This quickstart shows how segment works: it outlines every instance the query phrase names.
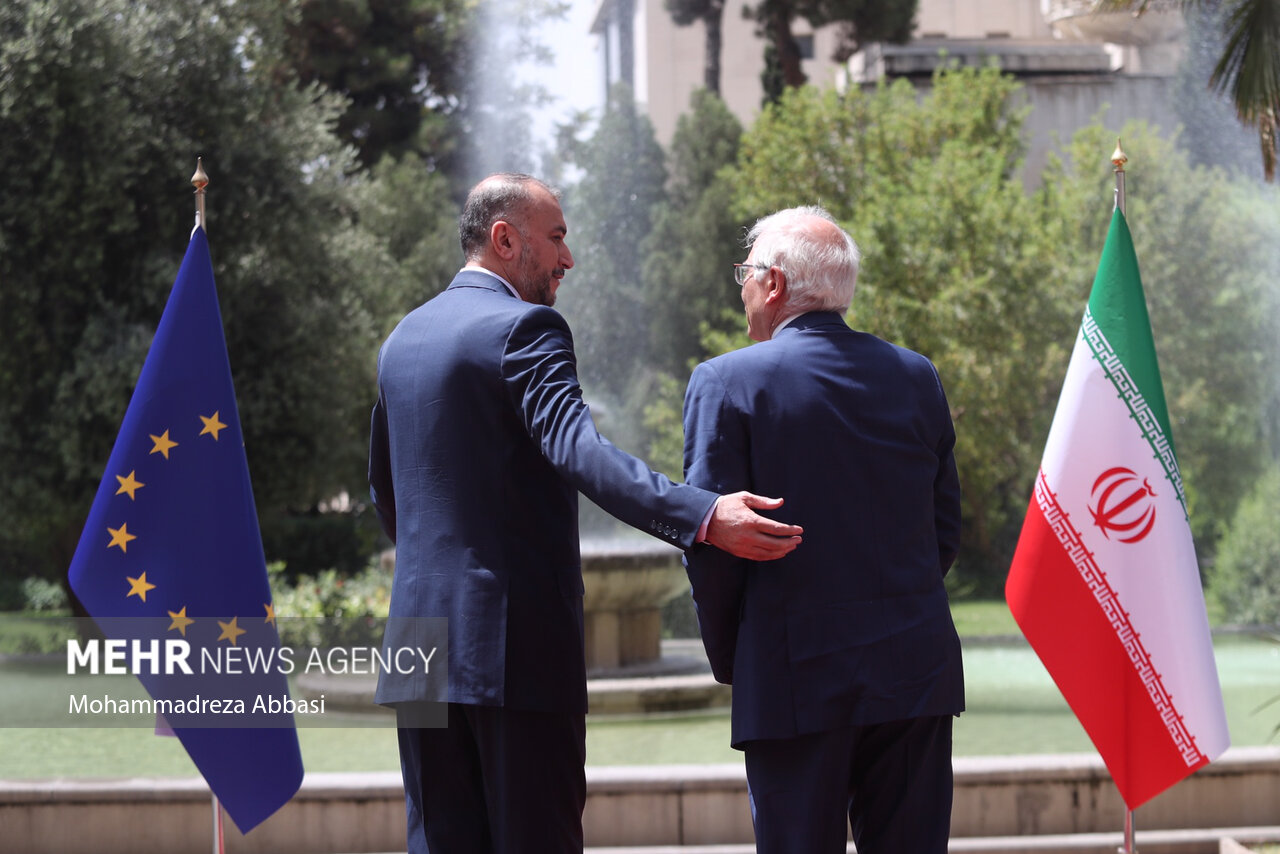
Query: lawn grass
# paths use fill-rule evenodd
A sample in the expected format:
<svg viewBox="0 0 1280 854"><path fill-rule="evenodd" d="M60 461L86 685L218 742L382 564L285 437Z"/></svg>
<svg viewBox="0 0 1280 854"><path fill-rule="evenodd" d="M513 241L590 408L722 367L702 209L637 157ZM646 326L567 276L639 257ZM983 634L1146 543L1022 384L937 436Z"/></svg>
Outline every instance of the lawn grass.
<svg viewBox="0 0 1280 854"><path fill-rule="evenodd" d="M973 643L976 638L1020 636L1004 602L955 602L953 612L965 645L967 711L955 723L956 756L1028 753L1092 752L1092 745L1031 650L1023 642ZM6 728L0 719L0 780L59 777L194 776L197 772L176 739L155 737L149 729ZM716 713L630 718L588 717L587 750L589 765L741 763L741 753L730 749L728 714ZM1234 746L1278 744L1275 729L1280 720L1280 703L1266 704L1280 692L1280 645L1248 637L1224 636L1214 642ZM347 728L304 727L298 730L304 765L309 772L399 770L395 732L388 719L375 727ZM0 619L0 639L40 636L42 618ZM0 682L21 668L10 667L8 674L0 667Z"/></svg>
<svg viewBox="0 0 1280 854"><path fill-rule="evenodd" d="M0 655L24 655L57 652L65 649L65 640L75 636L74 622L65 613L44 613L0 612Z"/></svg>
<svg viewBox="0 0 1280 854"><path fill-rule="evenodd" d="M74 622L64 613L0 612L0 655L47 653L61 653L65 648L65 639L74 636ZM1006 604L1002 600L978 601L957 601L952 603L952 611L957 630L962 637L1000 637L1019 636L1019 631Z"/></svg>
<svg viewBox="0 0 1280 854"><path fill-rule="evenodd" d="M1021 633L1006 603L1002 600L952 601L951 610L957 631L962 638L991 637L1021 637Z"/></svg>

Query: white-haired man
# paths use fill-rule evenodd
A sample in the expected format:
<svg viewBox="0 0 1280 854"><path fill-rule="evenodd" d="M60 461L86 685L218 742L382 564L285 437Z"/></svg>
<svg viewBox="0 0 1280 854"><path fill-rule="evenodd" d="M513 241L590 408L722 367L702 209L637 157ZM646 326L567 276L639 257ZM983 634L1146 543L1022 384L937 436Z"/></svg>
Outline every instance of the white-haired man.
<svg viewBox="0 0 1280 854"><path fill-rule="evenodd" d="M844 852L850 823L859 854L945 854L952 800L951 719L963 709L962 657L942 579L956 557L960 528L960 491L953 453L955 434L939 376L927 358L845 325L860 262L856 243L819 207L785 210L760 220L748 234L750 253L736 268L751 337L759 344L712 359L695 369L684 401L686 482L718 492L741 490L787 497L788 517L805 529L805 547L767 566L698 547L685 554L704 642L717 679L733 684L732 743L744 751L758 849L762 854Z"/></svg>

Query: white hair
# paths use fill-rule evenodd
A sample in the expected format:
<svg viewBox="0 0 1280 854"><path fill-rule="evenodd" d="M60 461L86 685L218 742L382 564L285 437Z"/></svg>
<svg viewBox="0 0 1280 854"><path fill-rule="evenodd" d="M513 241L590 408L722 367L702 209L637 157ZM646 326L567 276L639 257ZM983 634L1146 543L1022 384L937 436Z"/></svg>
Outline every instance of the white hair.
<svg viewBox="0 0 1280 854"><path fill-rule="evenodd" d="M780 211L758 220L747 234L747 246L755 249L755 263L778 267L787 275L788 306L795 311L830 311L847 312L854 294L860 261L860 252L852 237L840 227L827 211L817 206L801 206ZM832 227L816 226L815 219L830 223Z"/></svg>

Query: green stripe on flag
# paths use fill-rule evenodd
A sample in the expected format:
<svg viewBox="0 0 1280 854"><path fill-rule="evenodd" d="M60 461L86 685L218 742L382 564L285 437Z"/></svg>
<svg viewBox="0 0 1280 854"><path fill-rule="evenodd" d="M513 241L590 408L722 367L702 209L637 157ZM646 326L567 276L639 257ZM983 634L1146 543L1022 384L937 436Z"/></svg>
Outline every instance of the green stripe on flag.
<svg viewBox="0 0 1280 854"><path fill-rule="evenodd" d="M1115 209L1082 326L1082 333L1107 376L1116 387L1118 395L1125 399L1135 421L1152 447L1154 455L1161 459L1170 482L1174 485L1185 514L1187 508L1184 490L1176 455L1146 302L1131 237L1123 213Z"/></svg>

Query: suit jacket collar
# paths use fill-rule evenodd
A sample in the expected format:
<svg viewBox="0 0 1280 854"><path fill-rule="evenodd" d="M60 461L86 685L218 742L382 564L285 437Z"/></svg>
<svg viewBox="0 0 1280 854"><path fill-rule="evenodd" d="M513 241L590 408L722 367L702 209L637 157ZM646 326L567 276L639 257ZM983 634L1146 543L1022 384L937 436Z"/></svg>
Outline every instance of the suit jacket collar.
<svg viewBox="0 0 1280 854"><path fill-rule="evenodd" d="M839 313L832 311L813 311L801 315L792 320L787 326L780 330L773 336L773 340L796 331L825 326L838 326L847 330L849 328Z"/></svg>
<svg viewBox="0 0 1280 854"><path fill-rule="evenodd" d="M474 269L463 268L455 276L449 285L447 289L460 288L478 288L493 291L509 297L516 298L500 279L489 273Z"/></svg>

